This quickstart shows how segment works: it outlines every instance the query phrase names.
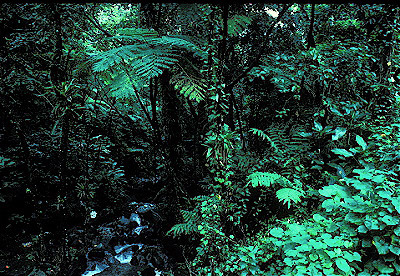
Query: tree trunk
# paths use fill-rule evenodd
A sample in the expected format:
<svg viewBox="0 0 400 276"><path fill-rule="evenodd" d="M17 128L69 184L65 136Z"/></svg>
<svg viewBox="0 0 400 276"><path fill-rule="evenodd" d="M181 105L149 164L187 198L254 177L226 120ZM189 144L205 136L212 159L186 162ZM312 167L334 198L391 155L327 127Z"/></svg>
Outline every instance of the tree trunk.
<svg viewBox="0 0 400 276"><path fill-rule="evenodd" d="M177 196L185 192L182 183L182 168L183 164L182 159L182 132L179 120L179 110L180 102L178 98L177 92L170 83L171 74L167 70L161 75L160 79L162 90L162 118L164 129L164 148L166 152L167 160L166 164L168 168L167 185L171 187L175 192Z"/></svg>

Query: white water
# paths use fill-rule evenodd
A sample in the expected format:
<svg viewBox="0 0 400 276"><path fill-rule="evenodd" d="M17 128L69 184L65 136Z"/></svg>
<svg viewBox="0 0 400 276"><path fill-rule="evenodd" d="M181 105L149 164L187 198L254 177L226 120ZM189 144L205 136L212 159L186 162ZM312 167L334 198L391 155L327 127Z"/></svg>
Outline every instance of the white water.
<svg viewBox="0 0 400 276"><path fill-rule="evenodd" d="M100 264L96 264L95 270L86 271L82 276L91 276L99 273L106 269L108 267L110 267L108 265L99 263Z"/></svg>
<svg viewBox="0 0 400 276"><path fill-rule="evenodd" d="M138 246L140 250L143 246L143 244L127 244L125 245L118 245L114 247L115 252L118 254L120 253L126 249L133 246Z"/></svg>
<svg viewBox="0 0 400 276"><path fill-rule="evenodd" d="M141 220L138 214L134 213L132 213L130 217L130 220L133 221L137 222L138 225L141 226Z"/></svg>

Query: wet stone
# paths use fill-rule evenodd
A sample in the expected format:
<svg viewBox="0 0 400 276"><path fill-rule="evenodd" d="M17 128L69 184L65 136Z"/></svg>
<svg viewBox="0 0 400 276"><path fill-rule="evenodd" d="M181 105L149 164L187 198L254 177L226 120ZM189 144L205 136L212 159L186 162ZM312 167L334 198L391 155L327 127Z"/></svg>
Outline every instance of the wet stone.
<svg viewBox="0 0 400 276"><path fill-rule="evenodd" d="M100 275L98 276L119 275L161 275L161 271L167 271L170 267L167 257L159 246L148 244L153 244L157 243L156 231L153 230L160 223L161 219L155 218L156 213L154 204L144 203L133 203L128 207L131 214L118 218L114 221L100 226L97 230L97 235L93 243L93 247L87 254L87 269L83 276Z"/></svg>

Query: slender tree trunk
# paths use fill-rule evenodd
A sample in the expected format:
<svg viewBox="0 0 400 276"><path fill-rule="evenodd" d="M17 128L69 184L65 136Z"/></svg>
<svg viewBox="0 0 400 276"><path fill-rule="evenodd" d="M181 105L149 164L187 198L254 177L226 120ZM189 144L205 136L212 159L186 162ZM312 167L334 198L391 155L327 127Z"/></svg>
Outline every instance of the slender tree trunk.
<svg viewBox="0 0 400 276"><path fill-rule="evenodd" d="M315 4L312 4L311 19L309 31L307 37L307 49L314 48L316 47L315 42L313 34L314 25L315 15Z"/></svg>
<svg viewBox="0 0 400 276"><path fill-rule="evenodd" d="M170 83L171 74L167 71L165 71L160 78L162 89L162 108L164 131L165 142L164 144L166 148L167 158L168 174L167 185L171 185L177 196L185 192L181 179L183 162L182 161L182 132L179 120L179 106L180 104L177 92Z"/></svg>

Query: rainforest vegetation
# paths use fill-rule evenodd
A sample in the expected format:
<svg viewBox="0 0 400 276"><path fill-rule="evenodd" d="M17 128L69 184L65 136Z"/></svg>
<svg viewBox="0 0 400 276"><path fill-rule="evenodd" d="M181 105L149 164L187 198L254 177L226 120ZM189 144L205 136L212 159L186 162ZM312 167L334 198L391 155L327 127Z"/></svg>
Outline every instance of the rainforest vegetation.
<svg viewBox="0 0 400 276"><path fill-rule="evenodd" d="M0 4L0 63L0 275L85 275L89 259L103 258L121 243L116 237L122 226L134 222L141 227L124 236L127 244L132 235L141 236L136 255L147 248L148 264L110 262L101 275L242 275L319 275L323 276L344 275L400 275L400 36L399 7L386 4L280 4L250 3L237 5L188 3L138 3L54 4L36 3ZM107 224L110 244L97 242ZM132 206L137 206L137 213L130 214ZM167 260L162 266L155 259ZM139 215L148 214L147 221Z"/></svg>

